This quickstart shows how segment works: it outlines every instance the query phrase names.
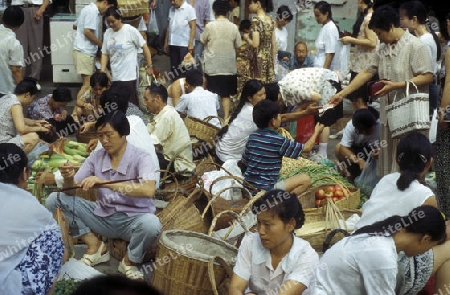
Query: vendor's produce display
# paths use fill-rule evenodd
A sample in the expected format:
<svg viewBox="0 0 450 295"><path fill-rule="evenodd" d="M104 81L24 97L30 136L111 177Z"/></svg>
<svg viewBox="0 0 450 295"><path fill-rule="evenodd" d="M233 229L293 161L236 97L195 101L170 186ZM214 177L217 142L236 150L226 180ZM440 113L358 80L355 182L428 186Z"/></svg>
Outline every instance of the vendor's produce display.
<svg viewBox="0 0 450 295"><path fill-rule="evenodd" d="M331 199L335 202L342 200L346 197L345 196L343 189L340 185L336 184L337 185L328 185L324 188L320 188L316 190L315 195L315 206L318 207L324 206L326 203L327 199ZM347 191L347 195L351 192Z"/></svg>
<svg viewBox="0 0 450 295"><path fill-rule="evenodd" d="M69 140L64 143L63 151L59 153L53 153L50 155L45 153L40 155L40 159L35 161L32 166L32 170L36 172L41 172L48 168L57 168L62 165L66 163L78 164L82 163L89 154L86 150L86 143L77 143L79 142Z"/></svg>
<svg viewBox="0 0 450 295"><path fill-rule="evenodd" d="M62 280L61 280L57 282L55 286L53 291L53 295L72 295L80 284L81 284L81 281L77 281L73 279L69 278L66 279Z"/></svg>

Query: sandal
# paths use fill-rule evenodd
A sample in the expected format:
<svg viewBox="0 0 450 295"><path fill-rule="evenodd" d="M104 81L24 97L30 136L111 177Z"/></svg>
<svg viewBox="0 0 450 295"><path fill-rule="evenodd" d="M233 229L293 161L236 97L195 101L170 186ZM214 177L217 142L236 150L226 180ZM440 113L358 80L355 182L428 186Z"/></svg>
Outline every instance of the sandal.
<svg viewBox="0 0 450 295"><path fill-rule="evenodd" d="M94 266L101 263L106 262L110 260L110 254L108 250L105 254L101 254L103 249L103 248L107 246L102 242L98 250L95 254L84 254L82 258L79 260L81 261L88 266Z"/></svg>
<svg viewBox="0 0 450 295"><path fill-rule="evenodd" d="M118 270L128 278L130 279L137 280L142 280L144 279L143 274L136 266L130 266L126 265L124 259L122 259L122 260L119 264Z"/></svg>

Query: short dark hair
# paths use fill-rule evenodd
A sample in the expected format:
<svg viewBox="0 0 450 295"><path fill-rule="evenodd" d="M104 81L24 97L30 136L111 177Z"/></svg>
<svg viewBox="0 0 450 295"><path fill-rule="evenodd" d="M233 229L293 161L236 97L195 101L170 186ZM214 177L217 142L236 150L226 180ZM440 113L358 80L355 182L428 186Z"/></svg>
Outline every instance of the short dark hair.
<svg viewBox="0 0 450 295"><path fill-rule="evenodd" d="M133 280L120 275L100 275L84 281L78 286L73 295L100 295L98 294L107 295L121 294L140 295L162 295L159 291L145 282L141 281Z"/></svg>
<svg viewBox="0 0 450 295"><path fill-rule="evenodd" d="M303 225L305 221L305 214L299 201L296 195L279 189L274 189L266 193L260 198L252 205L252 212L256 215L267 210L275 214L285 223L289 222L293 218L296 223L294 229L300 229ZM269 204L274 206L267 205Z"/></svg>
<svg viewBox="0 0 450 295"><path fill-rule="evenodd" d="M245 19L241 21L239 27L239 31L243 32L245 30L249 30L251 28L251 24L250 20L246 19Z"/></svg>
<svg viewBox="0 0 450 295"><path fill-rule="evenodd" d="M115 19L120 20L122 19L122 12L116 7L109 7L106 11L104 16L105 18L111 16L113 16Z"/></svg>
<svg viewBox="0 0 450 295"><path fill-rule="evenodd" d="M126 113L128 108L129 102L129 89L126 87L121 86L120 84L113 84L110 88L104 91L100 97L99 101L101 106L104 110L108 109L106 107L107 103L111 104L114 103L117 105L117 110L121 110L122 112Z"/></svg>
<svg viewBox="0 0 450 295"><path fill-rule="evenodd" d="M217 0L213 2L212 8L213 10L216 15L222 16L226 16L227 14L230 10L230 5L228 0Z"/></svg>
<svg viewBox="0 0 450 295"><path fill-rule="evenodd" d="M95 124L95 128L97 131L100 127L104 127L106 124L110 124L111 127L118 132L120 136L126 136L130 134L130 125L128 120L124 112L120 110L115 110L117 111L110 112L102 116L100 116Z"/></svg>
<svg viewBox="0 0 450 295"><path fill-rule="evenodd" d="M271 82L273 83L268 83L263 86L265 86L266 94L266 100L270 100L276 102L278 101L278 95L280 92L280 88L278 84L278 82Z"/></svg>
<svg viewBox="0 0 450 295"><path fill-rule="evenodd" d="M259 102L254 106L253 111L253 120L257 127L261 129L264 128L268 127L270 122L272 119L277 117L279 113L279 107L277 103L273 101L265 99Z"/></svg>
<svg viewBox="0 0 450 295"><path fill-rule="evenodd" d="M392 26L396 27L396 28L400 27L400 20L399 16L398 11L389 5L382 5L375 9L369 22L368 27L373 30L376 29L382 30L388 33Z"/></svg>
<svg viewBox="0 0 450 295"><path fill-rule="evenodd" d="M258 1L260 2L263 9L266 13L272 12L274 10L273 1L271 0L250 0L250 3L257 3Z"/></svg>
<svg viewBox="0 0 450 295"><path fill-rule="evenodd" d="M19 147L15 144L11 143L0 143L0 159L2 159L2 162L5 161L4 165L0 165L0 182L8 184L18 184L20 175L28 164L28 159L24 151Z"/></svg>
<svg viewBox="0 0 450 295"><path fill-rule="evenodd" d="M6 27L11 28L17 28L21 26L24 22L24 13L21 7L17 6L11 6L7 8L6 8L3 14L3 22Z"/></svg>
<svg viewBox="0 0 450 295"><path fill-rule="evenodd" d="M57 102L68 102L72 101L72 98L70 90L66 87L62 86L59 86L53 91L52 96L54 101Z"/></svg>
<svg viewBox="0 0 450 295"><path fill-rule="evenodd" d="M161 84L153 83L152 81L151 85L146 88L146 90L149 90L152 96L154 96L159 95L164 103L167 103L168 93L166 88Z"/></svg>
<svg viewBox="0 0 450 295"><path fill-rule="evenodd" d="M367 130L373 127L376 123L376 119L373 115L371 111L367 109L359 109L354 112L354 113L352 117L352 123L356 130L364 131Z"/></svg>
<svg viewBox="0 0 450 295"><path fill-rule="evenodd" d="M37 80L31 77L25 77L23 80L18 83L15 89L14 94L19 95L30 93L30 95L34 95L37 94L38 90L36 85L37 81Z"/></svg>
<svg viewBox="0 0 450 295"><path fill-rule="evenodd" d="M90 85L91 87L95 87L97 85L103 87L107 87L109 84L109 80L107 74L103 72L95 72L90 78Z"/></svg>
<svg viewBox="0 0 450 295"><path fill-rule="evenodd" d="M198 86L202 86L203 84L203 76L201 72L199 70L195 69L190 69L190 70L186 72L186 74L185 81L190 85L195 87Z"/></svg>
<svg viewBox="0 0 450 295"><path fill-rule="evenodd" d="M113 5L114 8L117 8L118 6L118 1L116 0L107 0L107 3L111 5ZM97 2L100 2L104 0L102 0L97 0Z"/></svg>
<svg viewBox="0 0 450 295"><path fill-rule="evenodd" d="M288 21L292 21L293 17L293 15L291 11L287 5L282 5L278 8L277 13L277 20L281 20L283 19Z"/></svg>

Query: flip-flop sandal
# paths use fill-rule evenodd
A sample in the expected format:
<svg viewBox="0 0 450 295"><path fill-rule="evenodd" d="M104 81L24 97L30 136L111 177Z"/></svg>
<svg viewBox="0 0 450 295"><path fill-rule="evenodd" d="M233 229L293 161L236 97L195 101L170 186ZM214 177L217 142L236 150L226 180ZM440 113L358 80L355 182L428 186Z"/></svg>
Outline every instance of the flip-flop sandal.
<svg viewBox="0 0 450 295"><path fill-rule="evenodd" d="M125 264L124 259L122 259L122 260L119 264L118 270L128 278L130 279L137 280L142 280L144 279L143 274L136 266L129 266Z"/></svg>
<svg viewBox="0 0 450 295"><path fill-rule="evenodd" d="M81 261L88 266L94 266L98 264L106 262L110 260L110 253L108 250L105 254L101 255L103 248L107 246L102 242L98 250L95 254L84 254L82 258L79 260Z"/></svg>

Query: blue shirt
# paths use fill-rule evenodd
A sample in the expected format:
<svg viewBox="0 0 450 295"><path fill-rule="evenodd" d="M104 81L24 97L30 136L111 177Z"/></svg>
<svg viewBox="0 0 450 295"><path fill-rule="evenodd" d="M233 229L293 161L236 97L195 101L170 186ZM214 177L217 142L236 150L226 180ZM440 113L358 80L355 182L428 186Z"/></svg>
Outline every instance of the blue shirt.
<svg viewBox="0 0 450 295"><path fill-rule="evenodd" d="M314 67L314 58L312 57L308 54L303 62L301 66L299 66L298 60L296 55L294 55L294 57L292 60L291 67L290 65L290 70L294 70L300 68Z"/></svg>
<svg viewBox="0 0 450 295"><path fill-rule="evenodd" d="M279 172L281 168L283 156L296 159L300 156L303 149L303 144L290 140L278 134L278 132L269 128L265 128L263 129L259 129L250 135L243 154L242 159L248 166L244 176L245 180L254 186L259 190L271 190L278 180Z"/></svg>

